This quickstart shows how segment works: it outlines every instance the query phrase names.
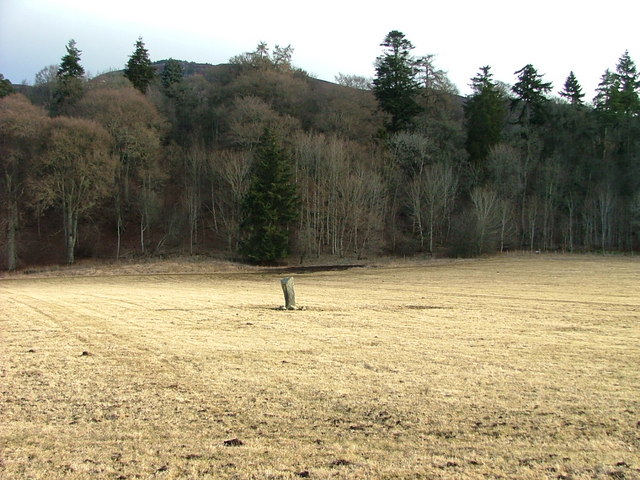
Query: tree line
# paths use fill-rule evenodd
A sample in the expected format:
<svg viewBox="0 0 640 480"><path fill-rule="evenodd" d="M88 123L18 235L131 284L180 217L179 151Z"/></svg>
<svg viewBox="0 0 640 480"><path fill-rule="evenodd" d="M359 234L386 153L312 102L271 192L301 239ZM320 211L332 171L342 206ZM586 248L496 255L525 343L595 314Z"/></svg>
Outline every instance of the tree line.
<svg viewBox="0 0 640 480"><path fill-rule="evenodd" d="M222 254L255 262L276 262L293 255L302 262L323 255L358 257L382 254L476 255L509 249L581 251L632 251L638 248L640 225L640 82L634 61L624 52L613 69L604 72L595 97L589 104L575 75L570 71L559 97L551 97L552 86L530 63L516 72L513 87L493 79L490 66L483 66L471 81L472 93L463 99L430 55L414 57L412 44L401 32L391 31L383 40L374 79L341 74L334 84L314 79L292 63L293 48L258 44L256 50L233 57L227 65L205 66L172 59L152 63L142 38L138 39L123 71L86 79L78 46L71 39L60 62L39 72L33 87L16 87L0 78L0 193L4 269L38 262L73 261L79 256L116 257L173 253Z"/></svg>

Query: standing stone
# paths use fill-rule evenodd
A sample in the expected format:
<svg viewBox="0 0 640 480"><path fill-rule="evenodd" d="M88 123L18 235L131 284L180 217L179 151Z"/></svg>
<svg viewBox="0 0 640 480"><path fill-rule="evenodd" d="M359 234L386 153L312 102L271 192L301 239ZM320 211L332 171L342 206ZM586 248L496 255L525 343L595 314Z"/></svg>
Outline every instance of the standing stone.
<svg viewBox="0 0 640 480"><path fill-rule="evenodd" d="M294 281L293 277L286 277L281 280L281 285L284 293L285 301L285 309L290 310L296 310L295 294L294 287Z"/></svg>

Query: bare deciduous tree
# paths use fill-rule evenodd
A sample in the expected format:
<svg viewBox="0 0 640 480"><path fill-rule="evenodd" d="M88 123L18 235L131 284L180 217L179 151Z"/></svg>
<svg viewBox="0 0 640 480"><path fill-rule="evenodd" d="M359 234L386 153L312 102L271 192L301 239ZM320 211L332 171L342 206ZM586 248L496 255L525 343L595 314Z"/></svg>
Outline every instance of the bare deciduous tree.
<svg viewBox="0 0 640 480"><path fill-rule="evenodd" d="M198 242L199 224L202 202L202 198L201 187L207 159L207 154L203 145L195 145L182 149L181 158L183 174L183 200L187 215L189 235L189 253L193 255L193 247Z"/></svg>
<svg viewBox="0 0 640 480"><path fill-rule="evenodd" d="M495 191L481 187L476 187L471 193L471 198L474 208L474 212L476 220L476 231L477 253L481 254L489 251L491 244L500 228L500 215L498 198Z"/></svg>
<svg viewBox="0 0 640 480"><path fill-rule="evenodd" d="M85 214L101 199L109 194L116 162L111 152L111 138L107 131L95 121L76 118L56 117L51 123L47 152L39 169L39 175L34 185L39 201L47 205L57 204L61 209L63 217L63 230L65 239L67 263L75 263L75 248L78 237L78 221Z"/></svg>
<svg viewBox="0 0 640 480"><path fill-rule="evenodd" d="M323 247L327 247L327 252L333 255L343 256L350 252L358 256L378 242L374 240L380 233L382 223L384 190L382 180L374 170L366 167L350 143L335 136L305 134L298 137L295 143L295 178L301 198L301 212L299 216L299 227L298 247L302 258L311 254L318 256L323 252Z"/></svg>
<svg viewBox="0 0 640 480"><path fill-rule="evenodd" d="M458 178L451 166L443 162L427 166L424 172L424 192L426 203L427 216L429 235L429 250L432 255L434 252L434 241L436 231L444 229L444 223L453 208L458 186Z"/></svg>
<svg viewBox="0 0 640 480"><path fill-rule="evenodd" d="M597 209L599 217L600 235L600 247L604 253L607 248L611 248L612 243L613 220L615 204L615 199L612 187L610 182L605 180L599 184L595 192Z"/></svg>
<svg viewBox="0 0 640 480"><path fill-rule="evenodd" d="M242 201L249 187L252 158L249 152L224 150L220 152L214 152L208 155L207 171L210 192L209 209L212 216L215 231L222 230L226 238L227 246L230 252L236 252L239 246L239 231L241 219L241 209Z"/></svg>
<svg viewBox="0 0 640 480"><path fill-rule="evenodd" d="M338 73L335 77L335 82L340 85L361 90L371 90L372 84L373 79L358 75Z"/></svg>
<svg viewBox="0 0 640 480"><path fill-rule="evenodd" d="M280 115L268 104L260 98L253 96L237 97L229 114L228 123L229 136L235 147L251 150L257 144L265 128L271 128L280 138L288 138L299 127L298 123L294 118L287 115Z"/></svg>
<svg viewBox="0 0 640 480"><path fill-rule="evenodd" d="M0 197L4 208L0 208L0 213L6 223L6 248L7 268L12 271L17 267L18 255L17 235L20 223L20 207L25 191L25 186L41 152L41 145L48 120L43 110L32 105L27 98L20 94L12 94L0 99Z"/></svg>
<svg viewBox="0 0 640 480"><path fill-rule="evenodd" d="M143 254L146 247L145 235L149 232L154 217L153 212L158 206L156 191L162 178L158 163L160 152L160 137L164 127L164 120L151 102L143 94L131 87L124 87L116 89L96 89L87 93L77 107L80 114L85 117L96 120L108 130L113 139L113 151L118 160L115 176L115 210L117 234L116 258L120 257L121 236L126 226L125 211L130 208L139 213L140 247Z"/></svg>
<svg viewBox="0 0 640 480"><path fill-rule="evenodd" d="M554 246L553 234L557 212L557 205L559 201L559 188L561 172L558 158L551 158L545 160L541 166L540 185L542 204L542 240L541 249L546 250Z"/></svg>

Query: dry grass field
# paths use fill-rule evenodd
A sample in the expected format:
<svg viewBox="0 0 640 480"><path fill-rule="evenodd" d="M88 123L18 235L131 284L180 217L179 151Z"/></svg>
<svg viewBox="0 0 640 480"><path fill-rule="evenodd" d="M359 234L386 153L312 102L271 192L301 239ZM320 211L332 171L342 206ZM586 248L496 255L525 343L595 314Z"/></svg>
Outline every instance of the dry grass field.
<svg viewBox="0 0 640 480"><path fill-rule="evenodd" d="M284 300L279 282L284 271L201 263L197 267L163 264L22 274L0 277L0 477L4 479L494 479L640 479L640 259L632 257L515 255L477 260L442 260L294 274L298 304L307 308L300 311L277 311Z"/></svg>

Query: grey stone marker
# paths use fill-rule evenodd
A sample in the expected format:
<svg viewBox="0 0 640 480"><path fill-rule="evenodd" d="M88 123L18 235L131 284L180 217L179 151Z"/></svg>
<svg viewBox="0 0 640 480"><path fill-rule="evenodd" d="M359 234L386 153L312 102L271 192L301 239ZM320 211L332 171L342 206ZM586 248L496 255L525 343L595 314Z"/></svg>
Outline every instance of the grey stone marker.
<svg viewBox="0 0 640 480"><path fill-rule="evenodd" d="M284 309L289 310L296 310L295 294L294 287L294 281L293 277L286 277L281 279L281 284L284 294L285 300L285 304Z"/></svg>

